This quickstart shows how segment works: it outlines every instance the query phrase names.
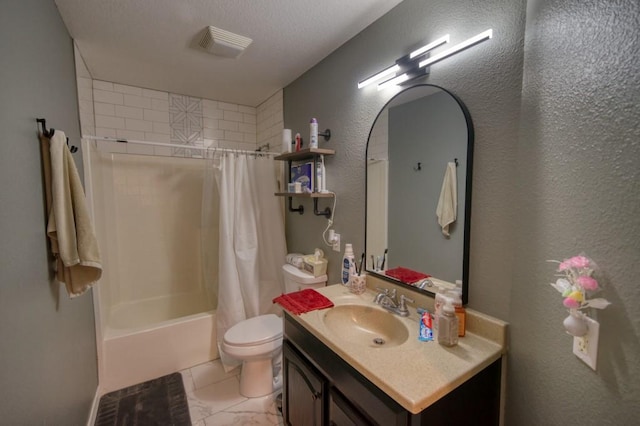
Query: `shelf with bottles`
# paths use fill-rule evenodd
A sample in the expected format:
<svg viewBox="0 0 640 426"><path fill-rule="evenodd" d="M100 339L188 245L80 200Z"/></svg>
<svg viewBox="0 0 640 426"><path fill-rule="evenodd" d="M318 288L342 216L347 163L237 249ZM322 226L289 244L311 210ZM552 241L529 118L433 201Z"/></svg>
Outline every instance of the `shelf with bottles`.
<svg viewBox="0 0 640 426"><path fill-rule="evenodd" d="M287 170L287 182L291 182L292 168L292 163L308 160L313 160L314 165L316 164L318 157L328 155L334 155L336 150L321 148L306 148L299 151L282 153L282 154L273 158L276 160L283 161L287 161L288 165ZM319 198L329 198L334 197L334 193L324 192L278 192L273 195L288 197L288 210L292 212L304 213L304 206L300 205L294 209L292 205L292 198L312 198L314 201L314 215L324 216L330 219L331 213L331 209L327 206L323 211L319 211L317 206ZM315 175L315 166L312 171L312 174Z"/></svg>

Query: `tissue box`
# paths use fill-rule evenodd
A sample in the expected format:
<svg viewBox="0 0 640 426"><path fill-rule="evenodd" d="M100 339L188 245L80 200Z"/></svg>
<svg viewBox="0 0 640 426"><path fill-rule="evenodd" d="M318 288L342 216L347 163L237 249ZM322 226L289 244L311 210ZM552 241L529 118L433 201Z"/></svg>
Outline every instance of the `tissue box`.
<svg viewBox="0 0 640 426"><path fill-rule="evenodd" d="M308 255L303 257L303 267L302 269L314 275L314 277L318 277L326 274L327 265L328 261L324 258L316 259L314 255Z"/></svg>
<svg viewBox="0 0 640 426"><path fill-rule="evenodd" d="M301 183L302 188L302 192L313 192L314 190L315 178L314 165L313 161L301 164L291 166L291 183Z"/></svg>

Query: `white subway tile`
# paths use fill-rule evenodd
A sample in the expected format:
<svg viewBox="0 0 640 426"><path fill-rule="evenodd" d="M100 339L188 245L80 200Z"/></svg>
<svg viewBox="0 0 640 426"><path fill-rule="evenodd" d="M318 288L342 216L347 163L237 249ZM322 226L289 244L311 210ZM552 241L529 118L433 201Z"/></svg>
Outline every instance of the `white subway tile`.
<svg viewBox="0 0 640 426"><path fill-rule="evenodd" d="M81 100L86 100L92 102L93 102L93 90L91 89L82 88L78 88L78 99Z"/></svg>
<svg viewBox="0 0 640 426"><path fill-rule="evenodd" d="M144 120L165 123L169 123L169 112L167 111L156 111L149 109L145 109L144 112Z"/></svg>
<svg viewBox="0 0 640 426"><path fill-rule="evenodd" d="M245 105L241 105L238 107L238 111L245 114L251 114L255 115L256 113L256 108L252 107L244 106Z"/></svg>
<svg viewBox="0 0 640 426"><path fill-rule="evenodd" d="M93 85L92 80L91 78L83 77L78 77L77 80L78 89L88 89L92 91L93 89Z"/></svg>
<svg viewBox="0 0 640 426"><path fill-rule="evenodd" d="M113 86L113 90L120 93L133 95L142 96L142 89L138 87L126 85L118 84L114 84Z"/></svg>
<svg viewBox="0 0 640 426"><path fill-rule="evenodd" d="M219 129L223 130L236 131L238 130L238 124L240 123L223 120L219 120Z"/></svg>
<svg viewBox="0 0 640 426"><path fill-rule="evenodd" d="M143 109L141 108L132 107L119 105L115 105L115 116L121 117L142 120L143 118Z"/></svg>
<svg viewBox="0 0 640 426"><path fill-rule="evenodd" d="M148 89L142 89L142 96L149 98L159 99L168 101L169 97L169 96L168 92L154 90Z"/></svg>
<svg viewBox="0 0 640 426"><path fill-rule="evenodd" d="M93 98L95 102L101 102L122 105L124 102L123 94L114 92L106 91L97 89L93 89Z"/></svg>
<svg viewBox="0 0 640 426"><path fill-rule="evenodd" d="M125 122L123 118L96 114L95 117L96 127L102 128L125 129Z"/></svg>
<svg viewBox="0 0 640 426"><path fill-rule="evenodd" d="M108 91L113 91L114 89L113 83L104 81L97 80L93 80L93 88L96 89Z"/></svg>
<svg viewBox="0 0 640 426"><path fill-rule="evenodd" d="M256 134L256 125L254 124L240 123L238 127L238 131L245 133Z"/></svg>
<svg viewBox="0 0 640 426"><path fill-rule="evenodd" d="M225 131L224 135L224 139L227 140L231 141L244 142L244 136L242 133L238 132L229 131Z"/></svg>
<svg viewBox="0 0 640 426"><path fill-rule="evenodd" d="M86 112L80 111L80 121L82 125L87 125L96 127L95 126L95 117L93 112L91 111Z"/></svg>
<svg viewBox="0 0 640 426"><path fill-rule="evenodd" d="M169 102L168 100L158 99L152 99L152 109L158 111L169 111Z"/></svg>
<svg viewBox="0 0 640 426"><path fill-rule="evenodd" d="M204 108L215 109L219 109L218 106L218 102L213 100L207 99L202 99L202 105L204 110Z"/></svg>
<svg viewBox="0 0 640 426"><path fill-rule="evenodd" d="M122 139L139 140L144 140L145 135L144 132L140 131L129 130L121 129L117 129L116 131L117 137Z"/></svg>
<svg viewBox="0 0 640 426"><path fill-rule="evenodd" d="M126 129L128 130L132 130L145 132L149 132L153 130L153 126L152 122L148 121L133 119L128 118L125 119Z"/></svg>
<svg viewBox="0 0 640 426"><path fill-rule="evenodd" d="M86 100L80 99L78 101L79 108L79 112L82 116L83 113L89 113L93 111L93 104L90 100Z"/></svg>
<svg viewBox="0 0 640 426"><path fill-rule="evenodd" d="M162 134L150 132L145 132L145 140L148 141L166 143L170 143L170 135L168 134Z"/></svg>
<svg viewBox="0 0 640 426"><path fill-rule="evenodd" d="M243 122L245 123L256 124L257 122L257 117L254 113L254 115L250 114L244 114L243 117Z"/></svg>
<svg viewBox="0 0 640 426"><path fill-rule="evenodd" d="M109 137L117 138L117 134L115 129L107 128L102 128L97 126L95 130L95 134L96 136Z"/></svg>
<svg viewBox="0 0 640 426"><path fill-rule="evenodd" d="M203 131L203 137L206 139L212 139L216 140L221 139L224 137L224 132L223 130L219 130L204 128Z"/></svg>
<svg viewBox="0 0 640 426"><path fill-rule="evenodd" d="M146 108L151 108L151 99L146 97L138 96L136 95L124 94L124 105L133 107Z"/></svg>
<svg viewBox="0 0 640 426"><path fill-rule="evenodd" d="M81 129L82 135L86 135L88 136L95 135L95 126L88 125L84 123L81 123Z"/></svg>
<svg viewBox="0 0 640 426"><path fill-rule="evenodd" d="M203 126L204 128L213 129L218 129L219 125L218 124L218 120L216 119L205 118L207 117L203 118Z"/></svg>
<svg viewBox="0 0 640 426"><path fill-rule="evenodd" d="M152 122L153 128L153 132L156 133L164 134L169 135L171 131L170 127L171 126L167 123Z"/></svg>
<svg viewBox="0 0 640 426"><path fill-rule="evenodd" d="M224 115L224 111L220 109L216 108L203 107L203 117L204 117L212 119L222 119Z"/></svg>
<svg viewBox="0 0 640 426"><path fill-rule="evenodd" d="M115 106L114 104L99 102L95 102L94 105L94 110L95 114L111 116L115 116Z"/></svg>
<svg viewBox="0 0 640 426"><path fill-rule="evenodd" d="M241 122L243 121L243 114L239 112L233 111L229 111L225 110L224 113L223 119L228 121Z"/></svg>
<svg viewBox="0 0 640 426"><path fill-rule="evenodd" d="M257 141L257 137L256 133L243 133L243 142L252 143L254 143L254 145Z"/></svg>
<svg viewBox="0 0 640 426"><path fill-rule="evenodd" d="M218 104L219 108L223 110L234 111L238 111L238 105L236 104L227 103L223 102L218 102Z"/></svg>

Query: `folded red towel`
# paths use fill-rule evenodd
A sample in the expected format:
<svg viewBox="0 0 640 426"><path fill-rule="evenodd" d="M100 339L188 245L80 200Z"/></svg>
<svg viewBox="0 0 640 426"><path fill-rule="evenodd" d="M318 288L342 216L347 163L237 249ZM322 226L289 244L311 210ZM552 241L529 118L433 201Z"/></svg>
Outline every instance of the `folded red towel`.
<svg viewBox="0 0 640 426"><path fill-rule="evenodd" d="M305 289L300 291L284 294L273 299L273 303L277 303L284 307L288 311L296 315L319 309L329 308L334 306L330 300L318 292L313 289Z"/></svg>
<svg viewBox="0 0 640 426"><path fill-rule="evenodd" d="M430 275L415 271L407 268L401 267L396 268L385 271L385 274L390 277L397 279L404 283L412 284L422 279L431 277Z"/></svg>

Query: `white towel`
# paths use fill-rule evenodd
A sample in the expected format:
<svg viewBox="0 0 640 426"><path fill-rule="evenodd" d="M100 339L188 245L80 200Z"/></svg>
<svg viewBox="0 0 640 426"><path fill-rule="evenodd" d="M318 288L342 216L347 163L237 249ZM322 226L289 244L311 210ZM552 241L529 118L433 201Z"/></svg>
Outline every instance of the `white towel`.
<svg viewBox="0 0 640 426"><path fill-rule="evenodd" d="M449 162L446 169L439 199L436 211L439 225L442 227L442 232L446 237L450 236L449 227L457 219L457 188L456 165L454 162Z"/></svg>
<svg viewBox="0 0 640 426"><path fill-rule="evenodd" d="M56 276L59 282L64 282L70 297L79 296L91 287L101 276L102 268L98 246L90 219L81 182L71 154L66 144L66 137L63 131L56 131L51 139L42 136L45 183L49 216L47 230L51 243L51 248L56 260Z"/></svg>

